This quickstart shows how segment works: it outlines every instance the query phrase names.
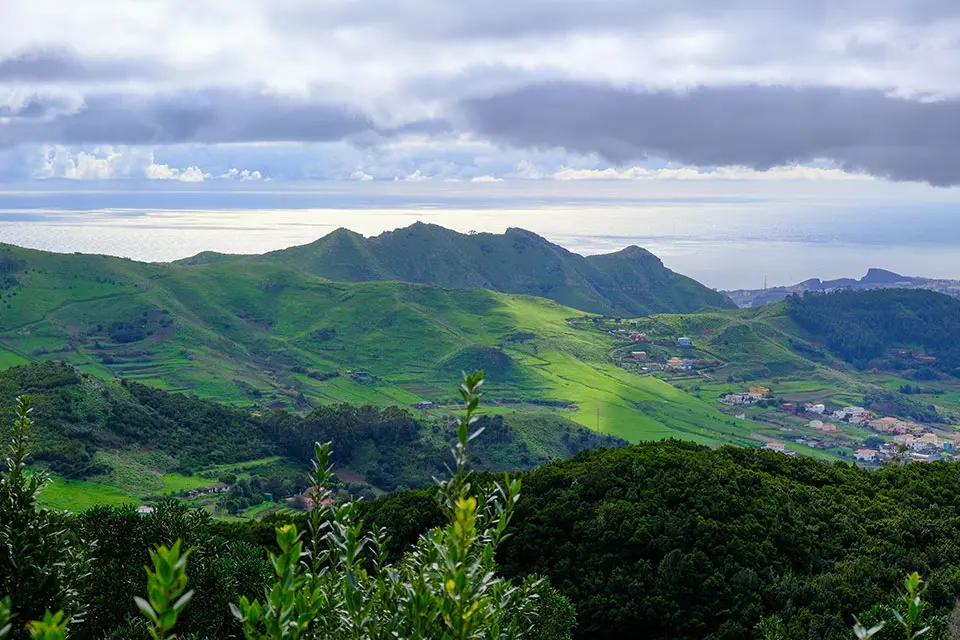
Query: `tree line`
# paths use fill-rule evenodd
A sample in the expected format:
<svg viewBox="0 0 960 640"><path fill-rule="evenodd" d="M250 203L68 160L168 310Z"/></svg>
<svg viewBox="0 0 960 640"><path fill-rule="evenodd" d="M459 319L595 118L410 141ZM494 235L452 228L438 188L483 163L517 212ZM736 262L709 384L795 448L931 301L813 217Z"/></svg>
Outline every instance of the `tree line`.
<svg viewBox="0 0 960 640"><path fill-rule="evenodd" d="M864 291L841 291L825 294L790 295L786 300L787 313L798 325L824 341L828 349L859 368L919 369L921 379L929 379L931 370L955 376L960 374L960 346L955 337L960 334L960 299L925 290L876 289ZM913 353L936 358L934 362L918 364L913 358ZM902 347L906 354L895 353Z"/></svg>

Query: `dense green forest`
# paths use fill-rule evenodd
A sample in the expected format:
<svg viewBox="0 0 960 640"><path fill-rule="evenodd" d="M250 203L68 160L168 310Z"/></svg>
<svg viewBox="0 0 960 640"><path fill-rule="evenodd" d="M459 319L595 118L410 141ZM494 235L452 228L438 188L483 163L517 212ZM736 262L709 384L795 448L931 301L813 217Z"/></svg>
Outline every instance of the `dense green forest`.
<svg viewBox="0 0 960 640"><path fill-rule="evenodd" d="M634 316L655 313L678 313L693 312L705 307L733 308L733 304L723 295L666 268L656 256L634 245L616 253L584 257L566 250L529 231L510 227L504 234L481 233L463 234L436 225L419 223L369 238L345 229L340 229L310 244L256 256L238 256L206 252L179 262L194 265L214 263L262 261L294 265L316 275L342 282L388 280L432 284L451 289L484 288L502 292L532 295L551 299L570 307L593 313Z"/></svg>
<svg viewBox="0 0 960 640"><path fill-rule="evenodd" d="M955 464L940 463L867 471L841 463L831 464L759 450L727 448L712 450L687 443L667 442L582 453L572 460L553 462L522 476L522 496L497 559L504 576L519 579L531 574L543 575L576 606L575 638L634 638L640 628L646 638L718 639L760 638L753 629L765 616L778 615L784 622L784 640L848 638L853 617L893 598L904 574L918 569L929 583L930 614L947 615L960 591L960 549L954 544L960 532L960 475ZM282 514L249 523L213 522L205 511L162 502L152 516L138 516L132 508L101 507L67 520L75 541L98 539L90 581L82 592L90 607L83 625L76 625L74 637L97 637L106 630L119 629L113 638L139 637L144 627L128 594L141 588L148 547L181 538L193 548L190 583L200 605L186 609L180 629L208 637L228 637L238 631L226 605L242 595L254 595L272 579L266 551L279 552L273 528L289 521L306 528L308 515ZM444 513L431 489L395 493L357 506L356 516L371 531L382 525L389 535L388 556L395 561L427 529L444 524ZM477 484L491 483L493 476L478 476Z"/></svg>
<svg viewBox="0 0 960 640"><path fill-rule="evenodd" d="M761 450L726 447L716 450L677 441L582 453L571 460L550 463L522 476L524 493L513 523L513 536L504 544L498 559L506 575L543 574L576 605L578 625L574 634L580 639L635 638L640 628L648 639L749 639L761 617L777 614L785 621L788 639L849 639L852 617L890 599L906 572L919 571L930 584L926 595L935 611L949 613L960 591L960 502L960 471L956 464L936 463L868 471L843 463L828 463ZM413 538L418 527L434 526L441 518L425 492L404 492L368 504L367 520L389 527L401 545Z"/></svg>
<svg viewBox="0 0 960 640"><path fill-rule="evenodd" d="M960 333L960 300L934 292L919 290L879 289L867 291L843 291L827 294L792 295L786 301L788 314L796 323L824 342L827 348L859 368L883 368L900 369L913 368L944 373L955 376L960 375L960 345L956 338ZM929 362L919 362L915 356L928 356L936 359Z"/></svg>

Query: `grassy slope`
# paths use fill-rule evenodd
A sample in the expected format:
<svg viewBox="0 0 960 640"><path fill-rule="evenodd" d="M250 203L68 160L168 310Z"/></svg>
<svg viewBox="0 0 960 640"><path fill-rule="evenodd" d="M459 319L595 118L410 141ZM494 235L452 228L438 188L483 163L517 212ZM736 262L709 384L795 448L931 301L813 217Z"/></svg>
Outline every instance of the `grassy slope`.
<svg viewBox="0 0 960 640"><path fill-rule="evenodd" d="M30 265L9 311L0 316L0 347L31 359L63 358L96 375L115 375L246 406L279 402L292 406L299 394L318 402L342 401L386 404L449 399L460 374L445 364L466 346L477 345L499 352L511 374L504 379L491 378L489 398L507 400L515 408L528 408L537 402L573 403L579 410L562 413L586 426L600 430L632 441L675 436L713 444L726 438L708 431L711 423L725 418L708 404L690 397L657 380L635 376L607 363L608 338L571 328L566 319L578 313L547 300L480 290L448 291L434 287L393 282L333 283L279 264L259 263L213 264L201 267L142 264L120 259L56 255L11 248ZM124 346L111 343L105 328L116 320L142 322L151 337ZM322 382L304 372L363 370L378 377L371 382L342 375ZM523 341L510 340L519 331L537 336Z"/></svg>

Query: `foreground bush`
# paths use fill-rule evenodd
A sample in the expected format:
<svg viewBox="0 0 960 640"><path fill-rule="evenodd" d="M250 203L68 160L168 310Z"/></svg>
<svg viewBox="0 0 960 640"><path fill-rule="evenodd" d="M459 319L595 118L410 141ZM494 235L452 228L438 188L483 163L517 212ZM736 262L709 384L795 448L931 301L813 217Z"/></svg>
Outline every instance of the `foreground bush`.
<svg viewBox="0 0 960 640"><path fill-rule="evenodd" d="M459 424L454 454L456 467L450 479L440 484L437 498L446 517L446 526L428 531L399 562L387 564L386 533L382 528L366 534L355 516L353 503L335 507L330 489L329 444L315 447L314 482L318 504L331 506L314 510L308 519L309 535L305 536L291 523L276 530L280 554L269 554L277 579L261 601L242 598L234 609L248 639L317 637L333 639L372 638L418 638L444 640L475 638L532 638L542 592L542 581L527 577L518 585L497 576L494 555L505 535L520 492L520 481L507 478L474 496L466 467L468 442L481 433L469 431L480 396L481 374L468 376L460 391L467 411ZM550 618L542 624L559 626L553 638L569 637L572 620L569 603L550 593Z"/></svg>

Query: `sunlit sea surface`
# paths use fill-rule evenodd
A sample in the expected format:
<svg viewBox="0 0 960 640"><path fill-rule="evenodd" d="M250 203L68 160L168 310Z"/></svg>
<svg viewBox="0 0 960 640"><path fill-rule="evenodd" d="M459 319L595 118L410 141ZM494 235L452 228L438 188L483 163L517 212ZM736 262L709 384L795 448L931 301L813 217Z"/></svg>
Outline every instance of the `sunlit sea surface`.
<svg viewBox="0 0 960 640"><path fill-rule="evenodd" d="M503 232L507 227L523 227L580 254L611 252L636 243L660 257L668 267L718 289L753 288L798 282L808 278L860 277L871 266L911 275L960 279L960 196L952 190L918 189L914 197L899 187L894 198L871 191L810 194L801 189L786 194L766 185L748 190L726 187L664 190L562 186L547 191L494 185L449 186L442 188L391 186L261 187L229 190L200 187L125 189L0 189L0 242L61 252L103 253L150 261L174 260L208 250L235 253L258 253L313 241L341 226L369 236L423 220L461 231Z"/></svg>

